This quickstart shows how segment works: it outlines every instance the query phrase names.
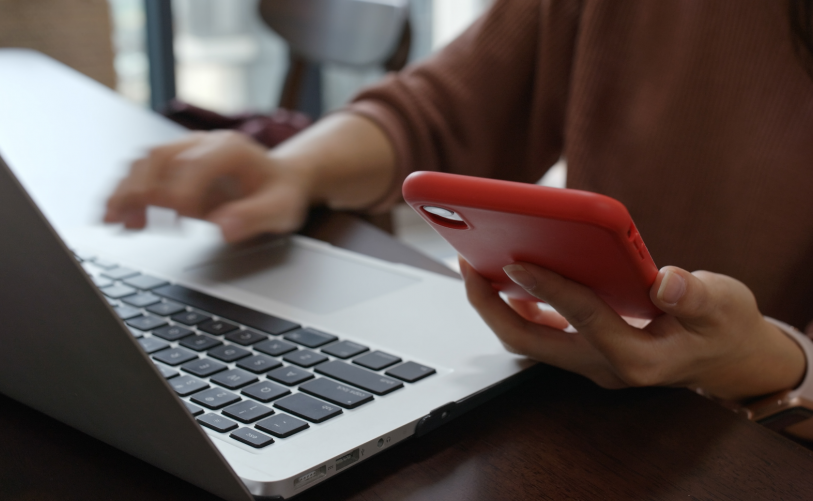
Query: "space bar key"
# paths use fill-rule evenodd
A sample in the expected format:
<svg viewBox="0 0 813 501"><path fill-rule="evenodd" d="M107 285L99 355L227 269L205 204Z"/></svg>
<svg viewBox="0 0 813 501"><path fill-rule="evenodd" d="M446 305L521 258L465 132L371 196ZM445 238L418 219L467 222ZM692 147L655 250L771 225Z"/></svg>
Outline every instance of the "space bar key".
<svg viewBox="0 0 813 501"><path fill-rule="evenodd" d="M378 395L384 395L398 389L404 387L401 382L391 378L377 374L371 371L342 362L333 360L335 361L326 362L315 367L316 372L368 391Z"/></svg>

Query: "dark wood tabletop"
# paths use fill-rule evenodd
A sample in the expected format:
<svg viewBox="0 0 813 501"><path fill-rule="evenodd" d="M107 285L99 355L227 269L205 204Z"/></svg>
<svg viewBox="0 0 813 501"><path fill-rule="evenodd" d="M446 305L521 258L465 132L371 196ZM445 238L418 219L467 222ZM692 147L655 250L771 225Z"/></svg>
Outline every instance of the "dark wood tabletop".
<svg viewBox="0 0 813 501"><path fill-rule="evenodd" d="M539 365L527 381L419 439L411 439L296 497L302 501L333 499L368 500L592 499L693 500L813 500L813 452L686 390L666 389L603 390L582 377ZM207 500L216 498L200 489L6 397L0 395L0 500ZM390 260L430 268L441 266L350 215L322 213L312 220L305 232L340 246Z"/></svg>

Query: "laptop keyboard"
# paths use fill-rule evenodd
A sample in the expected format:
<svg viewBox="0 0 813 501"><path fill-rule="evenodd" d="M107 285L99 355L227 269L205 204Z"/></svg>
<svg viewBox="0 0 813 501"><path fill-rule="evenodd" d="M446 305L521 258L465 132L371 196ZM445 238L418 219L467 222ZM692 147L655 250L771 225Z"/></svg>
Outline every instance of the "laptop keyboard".
<svg viewBox="0 0 813 501"><path fill-rule="evenodd" d="M255 449L267 448L277 439L286 439L307 431L311 423L324 423L350 409L375 404L375 399L401 389L435 373L435 369L401 358L328 333L226 301L86 254L75 253L77 258L118 315L176 392L199 424Z"/></svg>

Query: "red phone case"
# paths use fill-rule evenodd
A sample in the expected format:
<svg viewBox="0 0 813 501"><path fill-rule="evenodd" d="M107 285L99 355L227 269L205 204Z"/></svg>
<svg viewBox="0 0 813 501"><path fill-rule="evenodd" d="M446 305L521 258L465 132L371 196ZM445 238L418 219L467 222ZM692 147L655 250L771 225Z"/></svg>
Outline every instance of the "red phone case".
<svg viewBox="0 0 813 501"><path fill-rule="evenodd" d="M620 202L609 197L584 191L543 187L536 185L433 172L416 172L407 177L403 185L403 194L406 201L482 275L491 281L495 288L514 298L539 301L510 280L501 267L519 261L537 264L591 288L621 315L640 318L652 318L661 313L650 301L649 291L658 271L627 210ZM453 221L425 211L426 206L455 211L463 221Z"/></svg>

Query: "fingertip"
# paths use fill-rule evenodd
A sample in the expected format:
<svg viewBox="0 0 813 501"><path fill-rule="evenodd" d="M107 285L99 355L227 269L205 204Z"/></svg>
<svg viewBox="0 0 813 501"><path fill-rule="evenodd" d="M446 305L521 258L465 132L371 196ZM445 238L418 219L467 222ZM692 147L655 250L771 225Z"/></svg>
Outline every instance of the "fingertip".
<svg viewBox="0 0 813 501"><path fill-rule="evenodd" d="M664 306L676 306L680 300L684 297L687 289L686 279L673 269L665 269L660 271L663 273L656 293L656 297Z"/></svg>

